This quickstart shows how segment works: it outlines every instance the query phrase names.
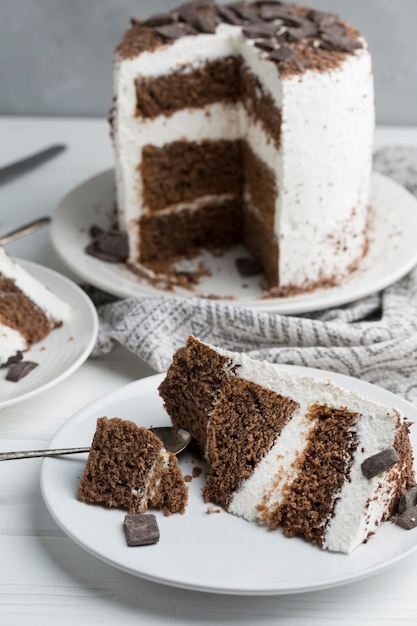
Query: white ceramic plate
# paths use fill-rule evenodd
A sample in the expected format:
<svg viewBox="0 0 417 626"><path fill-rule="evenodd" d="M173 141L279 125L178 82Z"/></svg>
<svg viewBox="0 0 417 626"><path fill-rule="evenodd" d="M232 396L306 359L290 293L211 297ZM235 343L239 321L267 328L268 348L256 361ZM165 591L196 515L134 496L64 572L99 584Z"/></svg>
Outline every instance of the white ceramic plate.
<svg viewBox="0 0 417 626"><path fill-rule="evenodd" d="M137 548L127 547L122 526L125 512L82 503L76 497L78 485L86 463L86 455L79 456L44 458L41 474L41 488L46 505L59 526L76 542L89 552L106 562L129 573L154 581L188 589L227 594L258 595L287 594L323 589L358 580L379 572L417 549L417 530L407 531L386 521L369 542L361 545L349 555L329 553L311 545L299 538L287 539L278 530L273 532L223 511L208 513L208 505L203 502L201 491L205 473L190 482L189 505L184 515L176 514L169 517L156 513L161 536L159 544ZM70 418L52 440L50 447L89 446L95 430L96 418L102 416L128 418L143 426L170 424L156 389L164 375L156 375L132 383L92 403ZM364 395L379 402L397 407L413 421L417 420L417 408L381 388L342 375L294 366L276 366L302 373L331 379L347 388L355 388ZM192 474L193 467L202 465L185 452L180 458L180 466L185 475ZM417 447L416 434L412 428L413 445Z"/></svg>
<svg viewBox="0 0 417 626"><path fill-rule="evenodd" d="M348 277L340 287L316 290L312 293L284 298L263 298L258 276L243 280L236 270L235 259L248 254L239 245L221 258L204 253L196 261L202 259L207 267L211 268L211 276L203 278L198 286L192 291L177 287L171 291L161 290L130 272L124 265L107 263L87 255L83 250L90 241L89 228L95 224L107 229L110 225L115 206L114 175L111 169L100 174L71 191L61 202L55 210L50 231L54 248L65 264L85 281L118 297L168 295L176 295L187 298L212 296L232 299L234 304L259 310L290 314L302 313L345 304L378 291L393 283L412 269L417 262L417 247L414 242L417 229L417 200L401 186L380 174L373 173L372 202L374 217L370 235L370 249L357 271Z"/></svg>
<svg viewBox="0 0 417 626"><path fill-rule="evenodd" d="M69 319L62 327L55 329L43 340L34 345L30 350L24 353L24 359L35 361L39 365L18 382L12 382L5 379L7 368L0 369L0 408L8 406L29 398L55 385L63 380L76 370L88 357L95 343L98 330L98 317L95 309L90 299L75 283L58 273L50 269L28 261L18 260L19 264L58 296L72 306L73 310Z"/></svg>

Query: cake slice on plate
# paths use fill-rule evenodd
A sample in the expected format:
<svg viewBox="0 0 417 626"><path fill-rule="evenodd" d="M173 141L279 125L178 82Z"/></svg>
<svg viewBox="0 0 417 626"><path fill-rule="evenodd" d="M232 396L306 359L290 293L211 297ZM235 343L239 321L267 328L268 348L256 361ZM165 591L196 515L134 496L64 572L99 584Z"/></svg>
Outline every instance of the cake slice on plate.
<svg viewBox="0 0 417 626"><path fill-rule="evenodd" d="M398 410L378 404L353 391L344 389L330 381L287 371L276 365L251 359L245 355L218 348L189 337L187 345L177 351L159 391L173 424L189 431L210 468L204 490L205 499L222 506L230 512L273 529L280 526L288 537L299 535L326 550L348 553L371 536L382 521L390 517L400 498L415 482L408 421Z"/></svg>
<svg viewBox="0 0 417 626"><path fill-rule="evenodd" d="M8 255L4 248L0 247L0 366L15 358L18 354L27 350L35 343L43 339L55 328L59 327L70 317L72 308L27 271L14 259Z"/></svg>

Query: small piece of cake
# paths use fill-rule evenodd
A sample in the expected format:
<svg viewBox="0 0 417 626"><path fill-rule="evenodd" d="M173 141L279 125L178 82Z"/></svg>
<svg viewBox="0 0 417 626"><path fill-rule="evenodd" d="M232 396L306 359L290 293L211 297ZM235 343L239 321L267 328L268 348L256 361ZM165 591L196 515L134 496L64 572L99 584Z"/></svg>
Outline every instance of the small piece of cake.
<svg viewBox="0 0 417 626"><path fill-rule="evenodd" d="M159 390L174 425L188 430L210 466L204 490L205 499L251 521L257 521L273 529L280 526L288 537L299 535L326 550L348 553L371 536L382 521L390 517L401 497L415 482L408 421L397 410L369 400L355 391L346 390L330 381L288 372L273 364L253 360L245 355L216 348L190 337L186 346L178 350Z"/></svg>
<svg viewBox="0 0 417 626"><path fill-rule="evenodd" d="M166 451L160 439L149 430L138 426L132 421L115 418L100 417L97 421L96 429L84 473L78 489L78 498L86 502L100 504L105 506L125 509L131 514L143 513L150 508L163 509L166 516L176 512L183 513L187 505L188 491L174 454Z"/></svg>
<svg viewBox="0 0 417 626"><path fill-rule="evenodd" d="M253 258L260 264L271 287L302 290L340 281L353 270L367 250L374 121L374 98L371 56L364 36L335 14L280 2L236 2L224 6L208 0L197 0L139 22L135 18L114 53L114 95L111 116L116 175L118 227L127 237L129 262L150 266L180 256L188 256L202 247L219 249L242 241Z"/></svg>
<svg viewBox="0 0 417 626"><path fill-rule="evenodd" d="M27 350L35 343L43 339L55 328L60 326L70 317L71 307L60 299L49 289L32 276L24 269L0 247L0 366L12 361L18 354Z"/></svg>

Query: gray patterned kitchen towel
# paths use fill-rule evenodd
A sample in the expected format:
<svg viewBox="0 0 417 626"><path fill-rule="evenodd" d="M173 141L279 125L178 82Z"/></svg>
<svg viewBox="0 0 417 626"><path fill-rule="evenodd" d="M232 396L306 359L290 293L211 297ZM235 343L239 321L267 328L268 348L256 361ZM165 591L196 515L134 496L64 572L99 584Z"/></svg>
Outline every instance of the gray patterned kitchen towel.
<svg viewBox="0 0 417 626"><path fill-rule="evenodd" d="M254 358L276 363L285 363L325 369L353 376L381 386L417 404L417 267L402 279L381 292L344 306L310 314L291 316L237 307L230 303L198 298L184 299L170 296L146 297L133 297L99 306L100 327L98 340L94 351L95 355L106 354L118 342L133 352L157 371L166 370L176 349L185 343L188 335L192 334L204 341L229 349L245 352ZM413 148L390 146L375 153L374 168L394 178L417 196L417 150Z"/></svg>

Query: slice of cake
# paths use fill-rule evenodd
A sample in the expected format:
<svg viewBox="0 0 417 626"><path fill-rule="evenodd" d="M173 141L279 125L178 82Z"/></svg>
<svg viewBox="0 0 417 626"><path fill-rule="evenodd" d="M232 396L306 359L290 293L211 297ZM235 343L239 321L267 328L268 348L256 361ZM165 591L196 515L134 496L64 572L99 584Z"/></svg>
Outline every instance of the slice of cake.
<svg viewBox="0 0 417 626"><path fill-rule="evenodd" d="M69 317L71 313L71 307L25 270L0 247L0 366L5 364L19 353L27 350L35 343L46 337L53 329L62 325Z"/></svg>
<svg viewBox="0 0 417 626"><path fill-rule="evenodd" d="M408 421L395 409L378 404L328 381L283 371L279 366L251 359L244 355L213 347L190 337L185 347L178 350L159 390L174 425L188 430L210 467L204 490L205 500L222 506L228 511L252 521L256 520L272 529L280 526L288 537L300 535L325 549L348 553L371 536L382 521L389 518L402 494L415 482Z"/></svg>
<svg viewBox="0 0 417 626"><path fill-rule="evenodd" d="M119 229L128 236L129 262L152 266L164 260L190 254L202 247L218 249L242 241L255 260L262 266L270 286L279 286L281 290L305 289L342 280L357 264L366 251L374 122L374 101L371 57L365 38L337 15L281 2L239 2L220 6L209 0L198 0L140 22L135 19L116 49L114 63L114 99L111 117L115 162Z"/></svg>
<svg viewBox="0 0 417 626"><path fill-rule="evenodd" d="M97 421L96 429L84 473L78 489L78 498L86 502L125 509L131 514L143 513L150 508L163 509L166 516L176 512L184 513L188 497L188 491L176 458L174 454L166 451L160 439L149 430L139 427L132 421L115 418L100 417Z"/></svg>

